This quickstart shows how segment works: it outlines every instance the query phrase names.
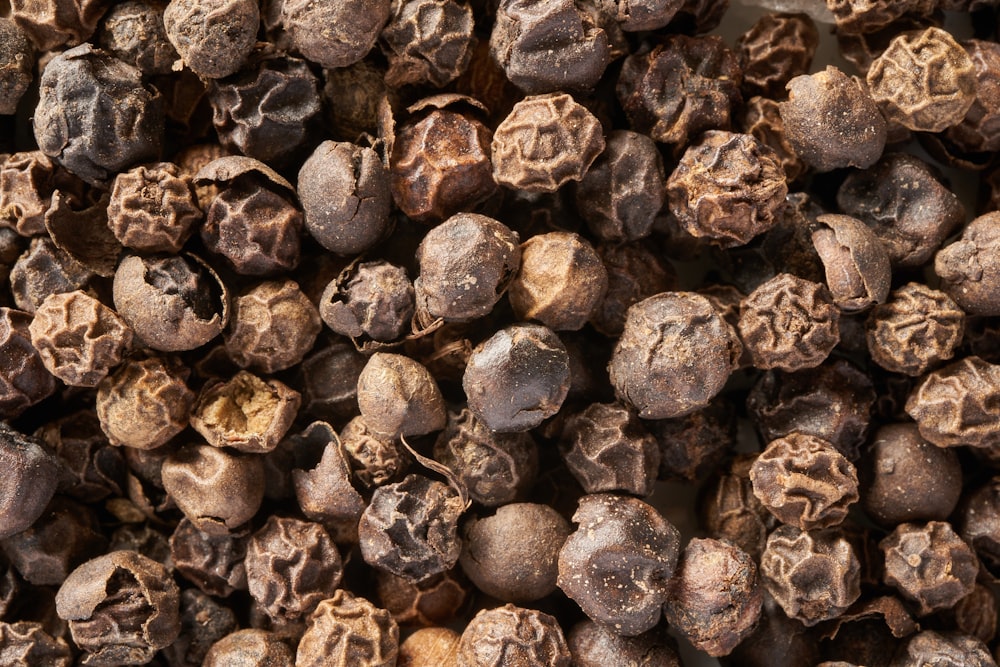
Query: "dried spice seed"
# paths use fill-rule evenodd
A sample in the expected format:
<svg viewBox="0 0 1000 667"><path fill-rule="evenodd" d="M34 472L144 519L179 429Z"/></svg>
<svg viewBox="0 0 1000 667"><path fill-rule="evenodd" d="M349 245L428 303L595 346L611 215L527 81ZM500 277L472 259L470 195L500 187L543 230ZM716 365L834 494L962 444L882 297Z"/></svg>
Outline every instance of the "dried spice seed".
<svg viewBox="0 0 1000 667"><path fill-rule="evenodd" d="M992 428L998 408L996 396L1000 389L1000 366L988 363L976 356L969 356L928 374L912 391L906 401L905 410L917 423L921 436L940 447L970 446L975 447L995 447L1000 440L1000 435Z"/></svg>
<svg viewBox="0 0 1000 667"><path fill-rule="evenodd" d="M391 16L380 34L389 63L385 78L387 84L394 87L410 84L428 83L437 87L442 87L458 77L468 65L471 59L473 41L473 12L470 6L450 0L397 0L393 4Z"/></svg>
<svg viewBox="0 0 1000 667"><path fill-rule="evenodd" d="M458 664L462 667L488 667L499 663L517 665L545 665L549 667L571 667L571 656L562 631L555 618L537 610L518 607L511 603L501 607L480 611L467 625L461 636L458 649Z"/></svg>
<svg viewBox="0 0 1000 667"><path fill-rule="evenodd" d="M195 193L189 179L183 177L178 167L170 162L136 167L115 177L108 206L108 223L115 236L123 246L143 253L178 253L202 217Z"/></svg>
<svg viewBox="0 0 1000 667"><path fill-rule="evenodd" d="M764 15L746 32L739 37L736 44L743 76L742 88L747 99L757 95L777 101L784 96L786 84L793 78L807 73L819 42L819 34L813 20L804 14L783 14L769 13Z"/></svg>
<svg viewBox="0 0 1000 667"><path fill-rule="evenodd" d="M61 637L55 637L49 634L41 623L26 621L20 621L12 623L0 622L0 643L3 647L3 658L11 664L24 665L43 664L52 667L70 667L73 663L73 654L66 640Z"/></svg>
<svg viewBox="0 0 1000 667"><path fill-rule="evenodd" d="M171 73L173 64L178 58L178 54L168 39L164 25L163 14L166 4L163 0L127 0L111 7L102 19L97 42L116 57L136 67L145 75L165 75Z"/></svg>
<svg viewBox="0 0 1000 667"><path fill-rule="evenodd" d="M254 47L260 22L259 4L252 0L171 0L164 11L163 20L167 36L186 66L201 77L215 79L226 77L240 70Z"/></svg>
<svg viewBox="0 0 1000 667"><path fill-rule="evenodd" d="M39 440L9 428L6 424L0 423L0 461L5 472L0 490L0 539L19 533L29 527L43 514L57 487L60 463L45 448Z"/></svg>
<svg viewBox="0 0 1000 667"><path fill-rule="evenodd" d="M18 103L32 82L33 76L34 52L27 33L12 18L0 18L0 80L0 114L15 114Z"/></svg>
<svg viewBox="0 0 1000 667"><path fill-rule="evenodd" d="M248 536L246 532L223 532L218 534L203 532L192 521L185 517L177 525L170 537L170 559L178 573L209 596L227 597L237 590L247 590L246 570L244 561Z"/></svg>
<svg viewBox="0 0 1000 667"><path fill-rule="evenodd" d="M246 290L234 300L232 319L224 336L226 352L236 365L242 368L250 368L266 373L272 373L289 368L299 363L312 348L321 329L319 313L293 280L262 282Z"/></svg>
<svg viewBox="0 0 1000 667"><path fill-rule="evenodd" d="M45 236L34 237L28 247L18 258L10 270L10 286L16 306L26 312L33 313L46 297L51 294L67 292L85 288L94 276L92 272L75 260L66 252L55 245L51 239Z"/></svg>
<svg viewBox="0 0 1000 667"><path fill-rule="evenodd" d="M468 582L459 569L455 568L415 583L403 578L381 570L375 572L378 597L381 604L399 625L406 626L431 627L452 622L459 617L471 592ZM457 645L458 636L456 633L454 639Z"/></svg>
<svg viewBox="0 0 1000 667"><path fill-rule="evenodd" d="M354 595L343 589L338 589L331 598L322 601L310 617L306 628L298 645L295 663L296 667L322 667L330 664L353 665L360 667L392 667L396 665L399 648L399 633L398 626L387 611L376 607L366 599Z"/></svg>
<svg viewBox="0 0 1000 667"><path fill-rule="evenodd" d="M90 38L109 3L102 0L77 0L63 4L48 0L14 0L9 7L10 16L30 38L40 51L50 51L62 46L76 46Z"/></svg>
<svg viewBox="0 0 1000 667"><path fill-rule="evenodd" d="M292 46L306 58L328 69L343 68L360 61L373 47L377 38L390 16L391 0L351 0L344 2L315 2L311 0L282 0L276 4L280 9L280 24L289 36Z"/></svg>
<svg viewBox="0 0 1000 667"><path fill-rule="evenodd" d="M780 112L780 103L772 99L756 96L746 101L741 130L775 152L787 179L790 183L802 177L809 168L793 147L787 136L784 121Z"/></svg>
<svg viewBox="0 0 1000 667"><path fill-rule="evenodd" d="M891 279L890 258L880 240L863 222L849 216L827 214L816 217L817 227L812 233L813 244L823 264L826 277L826 283L838 307L845 312L864 310L875 304L884 302L889 292Z"/></svg>
<svg viewBox="0 0 1000 667"><path fill-rule="evenodd" d="M618 661L622 664L634 664L643 667L682 667L675 642L666 634L655 630L633 637L623 637L607 627L588 619L575 624L569 631L566 638L573 660L573 664L579 667L605 667Z"/></svg>
<svg viewBox="0 0 1000 667"><path fill-rule="evenodd" d="M893 663L905 667L915 667L919 665L934 664L969 667L991 667L996 664L985 644L977 638L953 632L939 633L932 630L925 630L910 637L901 652L898 660Z"/></svg>
<svg viewBox="0 0 1000 667"><path fill-rule="evenodd" d="M401 337L408 331L415 312L415 296L414 287L405 269L382 260L359 263L346 277L339 277L328 284L320 298L319 313L325 324L335 332L355 339L365 337L378 342L391 342Z"/></svg>
<svg viewBox="0 0 1000 667"><path fill-rule="evenodd" d="M31 406L40 402L54 393L56 389L56 379L50 374L38 352L31 343L30 331L31 315L15 309L0 307L0 356L5 361L0 368L0 417L7 419L15 418Z"/></svg>
<svg viewBox="0 0 1000 667"><path fill-rule="evenodd" d="M957 303L962 310L971 315L1000 315L1000 264L996 250L1000 243L1000 236L997 232L997 223L1000 219L1000 212L989 212L971 221L963 230L960 239L939 250L934 260L934 271L941 279L941 289Z"/></svg>
<svg viewBox="0 0 1000 667"><path fill-rule="evenodd" d="M246 665L250 667L294 667L295 658L294 653L287 643L274 634L263 630L247 628L239 630L227 635L213 644L204 657L203 667L226 667L232 665Z"/></svg>
<svg viewBox="0 0 1000 667"><path fill-rule="evenodd" d="M628 243L611 243L598 244L596 250L602 261L607 275L607 290L591 315L590 324L598 331L608 337L619 337L624 327L628 310L633 304L659 293L675 290L678 285L676 273L668 260L642 242Z"/></svg>
<svg viewBox="0 0 1000 667"><path fill-rule="evenodd" d="M270 452L276 447L293 422L301 401L300 394L276 379L265 380L245 371L241 371L228 380L216 380L203 387L193 408L191 416L191 426L201 434L211 446L237 449L243 452L256 454Z"/></svg>
<svg viewBox="0 0 1000 667"><path fill-rule="evenodd" d="M446 419L444 400L436 382L427 369L418 362L402 355L378 352L372 355L358 378L358 405L367 425L377 432L391 437L421 435L439 430L444 427Z"/></svg>

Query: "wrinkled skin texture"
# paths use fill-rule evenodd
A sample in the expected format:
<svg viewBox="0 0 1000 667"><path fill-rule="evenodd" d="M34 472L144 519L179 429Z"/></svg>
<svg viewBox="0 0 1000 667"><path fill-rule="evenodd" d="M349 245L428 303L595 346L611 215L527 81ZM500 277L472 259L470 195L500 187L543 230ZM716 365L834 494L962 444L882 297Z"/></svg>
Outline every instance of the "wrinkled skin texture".
<svg viewBox="0 0 1000 667"><path fill-rule="evenodd" d="M995 449L1000 446L1000 437L992 426L1000 415L997 397L1000 393L1000 366L988 363L976 356L970 356L928 374L910 394L905 405L906 412L916 421L922 437L938 446L945 447L969 446Z"/></svg>
<svg viewBox="0 0 1000 667"><path fill-rule="evenodd" d="M296 667L392 667L396 666L399 647L399 628L387 611L376 607L366 599L355 596L342 589L338 589L331 598L321 601L310 617L305 631L299 643L295 663Z"/></svg>
<svg viewBox="0 0 1000 667"><path fill-rule="evenodd" d="M259 4L253 0L172 0L164 12L163 20L168 38L186 65L199 76L210 79L219 79L235 73L241 69L254 46L260 21Z"/></svg>
<svg viewBox="0 0 1000 667"><path fill-rule="evenodd" d="M530 667L534 665L545 665L549 667L571 667L571 656L560 626L552 616L532 609L526 609L509 604L502 607L481 611L469 622L461 636L458 649L457 667Z"/></svg>
<svg viewBox="0 0 1000 667"><path fill-rule="evenodd" d="M289 0L281 3L281 22L291 38L292 45L309 60L329 69L346 67L362 59L372 48L380 32L390 17L391 0L358 0L315 2L311 0Z"/></svg>
<svg viewBox="0 0 1000 667"><path fill-rule="evenodd" d="M850 216L827 214L816 217L819 227L812 235L813 243L824 265L826 282L837 306L844 312L861 311L886 300L891 284L890 258L880 240L864 223Z"/></svg>
<svg viewBox="0 0 1000 667"><path fill-rule="evenodd" d="M1000 314L1000 212L989 212L973 220L963 229L960 239L939 250L934 261L934 271L941 279L941 287L967 314L994 316Z"/></svg>

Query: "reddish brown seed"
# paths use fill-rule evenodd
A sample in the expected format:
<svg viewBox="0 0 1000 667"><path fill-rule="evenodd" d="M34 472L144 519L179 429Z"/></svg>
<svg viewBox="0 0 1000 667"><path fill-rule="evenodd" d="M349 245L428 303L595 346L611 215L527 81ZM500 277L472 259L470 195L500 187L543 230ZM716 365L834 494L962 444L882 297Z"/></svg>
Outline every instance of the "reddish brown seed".
<svg viewBox="0 0 1000 667"><path fill-rule="evenodd" d="M296 415L301 399L298 393L279 381L272 379L265 380L245 371L241 371L227 381L217 380L202 388L191 415L191 424L212 446L232 448L248 453L265 453L273 450L290 427Z"/></svg>

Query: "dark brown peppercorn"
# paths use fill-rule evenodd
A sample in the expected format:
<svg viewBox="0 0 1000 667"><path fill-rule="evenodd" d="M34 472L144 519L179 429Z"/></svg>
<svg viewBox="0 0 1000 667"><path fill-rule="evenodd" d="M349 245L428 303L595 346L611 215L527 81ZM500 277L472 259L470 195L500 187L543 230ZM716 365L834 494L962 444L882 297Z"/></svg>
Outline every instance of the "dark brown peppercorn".
<svg viewBox="0 0 1000 667"><path fill-rule="evenodd" d="M1000 366L988 363L975 356L970 356L930 373L911 391L904 409L917 423L921 436L940 447L970 446L975 447L996 447L1000 440L1000 435L993 427L1000 411L997 397L1000 392Z"/></svg>
<svg viewBox="0 0 1000 667"><path fill-rule="evenodd" d="M538 3L527 3L522 0L503 0L499 3L489 42L491 55L514 85L529 94L545 93L558 90L586 90L593 87L599 81L611 59L608 37L593 15L580 6L567 0L548 0Z"/></svg>
<svg viewBox="0 0 1000 667"><path fill-rule="evenodd" d="M961 599L972 592L979 567L975 554L946 521L932 521L924 524L906 523L898 525L893 532L878 544L885 557L885 583L894 587L907 599L915 603L921 616L952 607Z"/></svg>
<svg viewBox="0 0 1000 667"><path fill-rule="evenodd" d="M323 141L305 162L298 173L298 194L302 204L305 228L323 247L338 254L351 255L363 252L382 240L390 228L390 210L391 204L388 173L375 151L349 142Z"/></svg>
<svg viewBox="0 0 1000 667"><path fill-rule="evenodd" d="M717 397L705 408L680 418L648 421L644 423L656 440L660 456L660 463L657 478L661 480L672 480L697 481L703 479L708 472L716 468L722 459L736 444L737 426L734 406L724 399Z"/></svg>
<svg viewBox="0 0 1000 667"><path fill-rule="evenodd" d="M520 267L510 284L508 297L516 317L522 320L536 320L555 331L578 330L584 326L605 294L607 287L607 275L603 263L594 248L581 236L568 232L552 232L533 236L521 245Z"/></svg>
<svg viewBox="0 0 1000 667"><path fill-rule="evenodd" d="M33 344L49 372L67 384L73 386L94 387L118 364L131 345L132 331L116 313L96 299L79 291L48 296L38 308L29 327Z"/></svg>
<svg viewBox="0 0 1000 667"><path fill-rule="evenodd" d="M575 667L681 667L680 658L674 641L662 632L655 630L633 637L624 637L618 634L612 629L588 619L575 624L568 632L567 641Z"/></svg>
<svg viewBox="0 0 1000 667"><path fill-rule="evenodd" d="M198 529L191 520L184 518L178 524L170 538L170 559L178 573L208 595L220 597L227 597L237 590L246 590L247 582L244 561L248 536L246 532L210 534Z"/></svg>
<svg viewBox="0 0 1000 667"><path fill-rule="evenodd" d="M539 325L519 324L502 329L474 349L470 357L462 379L462 385L468 400L468 406L475 416L493 431L506 432L527 431L557 413L568 393L570 382L569 356L563 343L550 329Z"/></svg>
<svg viewBox="0 0 1000 667"><path fill-rule="evenodd" d="M651 297L636 304L628 310L625 326L609 364L610 378L619 399L636 410L642 419L663 419L682 416L707 406L712 398L722 389L742 352L742 347L734 331L704 296L688 292L670 292Z"/></svg>
<svg viewBox="0 0 1000 667"><path fill-rule="evenodd" d="M804 532L794 526L782 525L770 534L760 562L760 573L767 589L789 618L795 619L808 626L839 616L860 597L860 566L851 544L840 532L830 529Z"/></svg>
<svg viewBox="0 0 1000 667"><path fill-rule="evenodd" d="M945 520L956 507L962 488L962 476L958 458L955 452L931 444L920 436L915 424L886 424L876 432L859 465L862 504L867 514L881 524L891 526L899 523L926 520Z"/></svg>
<svg viewBox="0 0 1000 667"><path fill-rule="evenodd" d="M238 529L255 515L263 500L264 484L264 472L262 460L256 456L247 456L203 444L192 444L181 448L170 454L163 462L161 471L163 488L189 520L201 531L215 535L223 534Z"/></svg>
<svg viewBox="0 0 1000 667"><path fill-rule="evenodd" d="M575 201L578 212L586 222L591 233L601 240L618 242L638 240L650 234L656 216L664 205L666 197L664 168L662 158L654 142L648 136L627 130L615 130L608 135L604 152L596 159L575 190Z"/></svg>
<svg viewBox="0 0 1000 667"><path fill-rule="evenodd" d="M361 484L368 488L379 487L389 482L400 481L411 460L396 437L380 434L369 427L363 417L357 416L350 420L340 432L340 439L354 475Z"/></svg>
<svg viewBox="0 0 1000 667"><path fill-rule="evenodd" d="M390 436L408 436L421 435L439 430L445 426L446 412L443 397L434 379L424 366L410 358L399 354L374 353L358 378L358 406L367 424L375 431Z"/></svg>
<svg viewBox="0 0 1000 667"><path fill-rule="evenodd" d="M45 424L35 432L34 436L44 442L60 461L64 474L59 484L59 492L84 502L95 503L111 495L120 496L124 485L125 463L120 449L111 446L101 429L95 409L91 408L67 414Z"/></svg>
<svg viewBox="0 0 1000 667"><path fill-rule="evenodd" d="M952 357L962 339L965 326L965 315L947 295L919 283L908 283L891 293L889 301L875 308L868 317L866 324L867 347L873 361L886 370L917 377Z"/></svg>
<svg viewBox="0 0 1000 667"><path fill-rule="evenodd" d="M91 37L99 20L109 4L103 0L77 0L67 3L61 3L50 0L13 0L9 8L10 16L28 35L40 51L50 51L62 46L75 46Z"/></svg>
<svg viewBox="0 0 1000 667"><path fill-rule="evenodd" d="M975 637L984 642L991 642L996 634L998 618L998 608L996 595L990 587L978 582L971 593L962 599L948 612L946 617L952 619L958 631Z"/></svg>
<svg viewBox="0 0 1000 667"><path fill-rule="evenodd" d="M656 141L674 145L676 154L705 130L727 130L731 127L733 108L742 101L739 90L741 75L737 57L719 36L690 37L683 35L671 35L661 44L646 53L636 53L625 58L616 86L617 97L628 117L632 129L647 134Z"/></svg>
<svg viewBox="0 0 1000 667"><path fill-rule="evenodd" d="M816 217L817 227L812 233L813 243L824 267L827 285L837 306L844 312L863 310L875 304L884 302L889 292L891 279L890 258L885 248L874 232L859 220L845 215L826 214Z"/></svg>
<svg viewBox="0 0 1000 667"><path fill-rule="evenodd" d="M26 32L11 19L5 17L0 19L0 70L0 114L8 115L16 112L18 103L30 85L33 79L34 51Z"/></svg>
<svg viewBox="0 0 1000 667"><path fill-rule="evenodd" d="M30 331L31 315L22 311L0 307L0 356L4 361L0 369L0 417L8 419L17 417L29 407L43 400L53 394L56 388L56 380L47 370L41 357L31 343Z"/></svg>
<svg viewBox="0 0 1000 667"><path fill-rule="evenodd" d="M746 297L740 306L739 333L755 367L760 369L777 368L791 372L817 366L823 362L839 341L839 312L829 291L824 285L800 278L788 273L782 273L764 283Z"/></svg>
<svg viewBox="0 0 1000 667"><path fill-rule="evenodd" d="M995 476L987 482L971 490L963 501L958 512L958 528L961 535L975 550L978 555L993 574L1000 572L1000 476Z"/></svg>
<svg viewBox="0 0 1000 667"><path fill-rule="evenodd" d="M515 666L544 665L548 667L571 667L571 656L562 631L556 619L542 612L508 604L501 607L480 611L467 625L461 636L458 652L458 667L490 667L501 664Z"/></svg>
<svg viewBox="0 0 1000 667"><path fill-rule="evenodd" d="M293 280L262 282L246 290L234 300L232 318L228 330L224 336L226 349L231 359L241 368L250 368L266 373L272 373L289 368L299 363L311 349L321 329L319 313Z"/></svg>
<svg viewBox="0 0 1000 667"><path fill-rule="evenodd" d="M247 156L274 164L286 164L307 141L310 125L320 113L319 81L304 60L287 57L275 57L261 62L253 68L213 82L208 91L208 98L213 110L213 124L222 146Z"/></svg>
<svg viewBox="0 0 1000 667"><path fill-rule="evenodd" d="M373 494L369 505L363 513L359 526L359 539L362 556L369 565L415 582L450 569L457 562L462 545L457 533L457 522L464 509L462 500L454 490L444 484L420 475L410 474L401 482L378 487Z"/></svg>
<svg viewBox="0 0 1000 667"><path fill-rule="evenodd" d="M180 633L179 591L168 570L162 565L134 551L115 551L91 560L76 568L61 586L56 596L56 608L59 618L68 621L74 643L86 653L85 663L96 667L130 664L144 664L150 661L158 650L170 645Z"/></svg>
<svg viewBox="0 0 1000 667"><path fill-rule="evenodd" d="M627 311L635 303L659 293L674 290L678 284L675 272L668 260L642 242L628 243L608 243L597 244L596 250L604 265L607 275L607 290L591 315L590 323L598 331L608 337L618 337L623 332Z"/></svg>
<svg viewBox="0 0 1000 667"><path fill-rule="evenodd" d="M358 352L352 342L342 339L329 340L321 335L321 343L316 346L315 351L308 355L296 369L291 381L292 385L301 392L303 413L309 417L342 423L358 414L357 397L357 380L367 361L367 357Z"/></svg>
<svg viewBox="0 0 1000 667"><path fill-rule="evenodd" d="M433 451L435 459L449 468L466 489L471 499L487 507L504 505L525 496L536 480L539 464L538 448L533 438L527 433L502 434L491 431L466 408L458 412L449 412L447 425L436 440Z"/></svg>
<svg viewBox="0 0 1000 667"><path fill-rule="evenodd" d="M921 667L925 665L933 665L943 667L992 667L996 664L985 644L977 638L953 632L939 633L932 630L925 630L910 637L893 662L891 667Z"/></svg>
<svg viewBox="0 0 1000 667"><path fill-rule="evenodd" d="M242 667L294 667L295 660L294 653L287 643L274 634L260 629L241 629L226 636L214 643L204 658L203 667L231 667L235 665Z"/></svg>
<svg viewBox="0 0 1000 667"><path fill-rule="evenodd" d="M358 597L342 589L338 589L331 598L321 601L310 617L305 631L298 645L295 667L326 667L330 665L351 665L357 667L392 667L397 664L399 641L398 626L387 611L376 607L364 598Z"/></svg>
<svg viewBox="0 0 1000 667"><path fill-rule="evenodd" d="M585 493L620 492L646 497L653 491L660 465L660 449L657 441L636 417L625 406L595 403L568 418L563 428L562 443L567 467L581 485Z"/></svg>
<svg viewBox="0 0 1000 667"><path fill-rule="evenodd" d="M136 167L115 177L108 208L108 223L117 240L127 248L146 253L166 252L178 253L193 230L193 226L203 218L196 196L189 179L182 176L178 167L170 162Z"/></svg>
<svg viewBox="0 0 1000 667"><path fill-rule="evenodd" d="M327 527L336 542L356 541L358 521L365 507L365 502L351 484L350 468L347 457L332 427L324 422L313 422L301 433L289 438L286 443L295 454L311 448L322 448L319 460L315 465L303 465L292 470L291 475L296 498L303 514L308 518Z"/></svg>
<svg viewBox="0 0 1000 667"><path fill-rule="evenodd" d="M158 159L161 148L164 118L161 98L156 89L143 85L140 70L87 43L54 57L42 71L38 104L33 115L34 134L40 149L70 171L92 185L104 185L119 171L137 163Z"/></svg>
<svg viewBox="0 0 1000 667"><path fill-rule="evenodd" d="M572 520L579 526L567 539L559 554L558 587L577 603L592 620L612 626L619 635L635 636L656 626L668 593L668 582L675 569L680 549L680 532L651 506L634 498L605 494L583 496Z"/></svg>
<svg viewBox="0 0 1000 667"><path fill-rule="evenodd" d="M46 235L33 238L28 248L17 260L10 270L10 285L15 304L22 310L32 314L48 295L82 289L90 282L94 274L57 246Z"/></svg>
<svg viewBox="0 0 1000 667"><path fill-rule="evenodd" d="M163 20L163 14L166 4L160 0L127 0L111 7L102 19L98 39L99 45L121 60L135 66L145 75L166 75L171 73L173 64L178 58L177 52L168 40Z"/></svg>
<svg viewBox="0 0 1000 667"><path fill-rule="evenodd" d="M328 69L347 67L359 61L372 49L380 32L390 16L391 0L350 0L341 2L302 0L281 0L280 4L280 23L290 38L292 46L306 58Z"/></svg>
<svg viewBox="0 0 1000 667"><path fill-rule="evenodd" d="M1000 220L1000 212L990 212L974 219L963 230L960 238L938 252L934 261L934 271L941 279L941 289L946 293L969 315L1000 315L1000 234L998 224Z"/></svg>
<svg viewBox="0 0 1000 667"><path fill-rule="evenodd" d="M165 351L179 351L193 349L210 341L222 331L229 318L228 294L217 274L204 262L192 255L143 257L130 254L118 264L113 285L114 304L118 313L131 327L139 339L150 348Z"/></svg>
<svg viewBox="0 0 1000 667"><path fill-rule="evenodd" d="M333 596L341 580L342 566L340 555L328 533L320 524L272 515L264 526L249 538L245 562L249 593L272 619L290 621L311 613L324 600Z"/></svg>
<svg viewBox="0 0 1000 667"><path fill-rule="evenodd" d="M13 153L0 163L0 221L16 230L21 236L33 236L46 232L44 215L51 208L53 191L59 189L61 194L68 194L72 191L80 191L83 182L58 165L48 156L37 150L33 151Z"/></svg>
<svg viewBox="0 0 1000 667"><path fill-rule="evenodd" d="M892 40L886 50L873 61L867 73L867 82L873 98L888 121L916 131L939 132L962 121L976 98L976 72L971 58L949 33L939 28L931 27L921 32L901 34Z"/></svg>
<svg viewBox="0 0 1000 667"><path fill-rule="evenodd" d="M496 129L491 146L494 178L500 184L513 189L534 193L554 192L569 181L580 181L605 147L602 128L596 117L565 92L526 97L518 103ZM551 63L547 63L546 68L551 70Z"/></svg>
<svg viewBox="0 0 1000 667"><path fill-rule="evenodd" d="M842 522L846 516L849 506L858 500L858 478L854 466L829 443L818 438L794 432L785 437L772 441L758 457L749 470L755 496L783 523L794 525L804 530L834 526Z"/></svg>
<svg viewBox="0 0 1000 667"><path fill-rule="evenodd" d="M432 223L475 208L494 194L497 189L490 154L492 132L481 121L451 109L435 108L428 113L404 124L397 132L390 159L392 195L397 205L408 217L419 222Z"/></svg>
<svg viewBox="0 0 1000 667"><path fill-rule="evenodd" d="M716 657L726 655L755 629L763 602L763 588L758 580L757 567L750 555L737 547L712 539L695 538L690 541L680 556L664 606L664 616L667 622L698 649Z"/></svg>
<svg viewBox="0 0 1000 667"><path fill-rule="evenodd" d="M745 454L736 457L727 470L709 484L701 498L700 514L702 524L710 536L738 546L758 561L765 545L768 532L774 528L777 523L776 519L755 496L749 476L749 469L756 457Z"/></svg>
<svg viewBox="0 0 1000 667"><path fill-rule="evenodd" d="M793 78L807 73L819 42L819 34L815 24L808 16L801 14L783 14L769 13L764 15L746 32L741 35L736 43L736 50L739 56L743 79L742 86L745 97L750 98L756 95L777 100L784 96L786 84Z"/></svg>
<svg viewBox="0 0 1000 667"><path fill-rule="evenodd" d="M779 106L787 139L796 153L808 164L821 172L851 166L865 169L875 163L882 154L886 141L886 123L865 85L856 77L849 77L834 66L827 66L823 72L795 77L787 85L788 99Z"/></svg>
<svg viewBox="0 0 1000 667"><path fill-rule="evenodd" d="M328 283L320 299L319 314L328 327L337 333L355 339L366 337L378 342L389 342L398 339L409 330L415 311L415 296L414 287L408 277L405 269L382 260L359 263L353 270Z"/></svg>
<svg viewBox="0 0 1000 667"><path fill-rule="evenodd" d="M916 157L905 153L889 153L868 170L850 173L837 191L837 204L841 212L861 220L872 229L885 246L894 267L913 267L925 264L945 239L965 220L965 210L958 197L945 186L930 165Z"/></svg>
<svg viewBox="0 0 1000 667"><path fill-rule="evenodd" d="M463 527L463 547L459 561L464 572L480 591L506 602L525 603L543 598L557 589L559 551L572 531L569 523L555 510L548 506L531 503L514 503L498 508L492 516L470 517Z"/></svg>
<svg viewBox="0 0 1000 667"><path fill-rule="evenodd" d="M389 21L380 35L389 64L385 79L390 86L399 87L404 85L428 83L437 87L442 87L458 77L468 65L471 59L473 41L473 12L470 6L450 0L397 0L393 5Z"/></svg>
<svg viewBox="0 0 1000 667"><path fill-rule="evenodd" d="M688 233L698 238L706 238L723 248L744 245L754 237L773 227L776 222L775 214L788 192L783 168L776 153L750 135L719 131L709 131L702 134L700 143L687 148L667 183L670 210Z"/></svg>
<svg viewBox="0 0 1000 667"><path fill-rule="evenodd" d="M203 386L191 415L191 424L211 446L233 448L248 453L264 453L272 451L290 427L295 418L301 400L299 394L276 379L262 379L243 370L227 381L219 380Z"/></svg>
<svg viewBox="0 0 1000 667"><path fill-rule="evenodd" d="M521 264L521 252L517 234L496 220L485 216L465 213L454 216L430 231L424 238L417 250L417 258L420 263L420 274L414 282L418 313L430 320L440 317L450 321L465 321L488 315L506 290Z"/></svg>
<svg viewBox="0 0 1000 667"><path fill-rule="evenodd" d="M457 567L415 583L387 572L379 570L375 572L378 597L381 604L399 625L426 627L449 623L456 620L465 605L466 600L471 591L468 582Z"/></svg>
<svg viewBox="0 0 1000 667"><path fill-rule="evenodd" d="M167 36L186 66L201 77L209 79L223 78L240 70L255 45L260 19L258 3L253 0L172 0L164 11L163 20Z"/></svg>
<svg viewBox="0 0 1000 667"><path fill-rule="evenodd" d="M43 513L55 493L59 477L59 462L44 448L39 440L16 431L0 423L0 462L5 473L0 484L0 538L5 538L29 528Z"/></svg>
<svg viewBox="0 0 1000 667"><path fill-rule="evenodd" d="M102 429L112 445L121 445L141 449L154 449L167 442L187 426L196 395L185 384L186 373L168 360L158 357L128 360L99 384L96 401L96 409Z"/></svg>
<svg viewBox="0 0 1000 667"><path fill-rule="evenodd" d="M961 122L947 129L944 133L944 138L958 149L965 153L995 151L1000 150L1000 115L998 104L1000 97L1000 79L997 75L1000 70L1000 46L995 42L973 39L961 43L972 60L976 72L977 86L976 99Z"/></svg>
<svg viewBox="0 0 1000 667"><path fill-rule="evenodd" d="M0 652L0 656L5 662L13 667L27 667L31 665L45 665L49 667L70 667L73 663L73 653L63 637L54 637L45 630L43 624L30 621L17 621L12 623L0 622L0 644L3 648Z"/></svg>
<svg viewBox="0 0 1000 667"><path fill-rule="evenodd" d="M215 642L238 628L236 616L231 609L217 602L207 595L197 590L188 589L181 591L181 633L177 641L165 649L162 655L170 667L190 667L201 666L207 652Z"/></svg>
<svg viewBox="0 0 1000 667"><path fill-rule="evenodd" d="M773 150L777 157L789 182L797 181L809 168L789 142L780 110L780 103L774 100L757 96L749 99L745 106L742 125L742 130Z"/></svg>

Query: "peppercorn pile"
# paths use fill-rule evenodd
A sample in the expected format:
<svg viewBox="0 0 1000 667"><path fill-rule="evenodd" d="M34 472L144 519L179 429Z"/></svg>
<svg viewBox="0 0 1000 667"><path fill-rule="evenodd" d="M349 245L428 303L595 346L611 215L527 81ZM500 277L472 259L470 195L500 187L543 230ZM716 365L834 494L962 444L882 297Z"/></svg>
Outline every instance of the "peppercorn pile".
<svg viewBox="0 0 1000 667"><path fill-rule="evenodd" d="M718 33L726 0L13 0L0 2L0 522L0 666L317 667L675 667L721 663L735 667L997 667L1000 525L1000 0L801 0L802 15L750 10L757 19L729 44ZM841 67L813 60L821 39L838 43ZM980 185L978 199L956 196L953 179Z"/></svg>

